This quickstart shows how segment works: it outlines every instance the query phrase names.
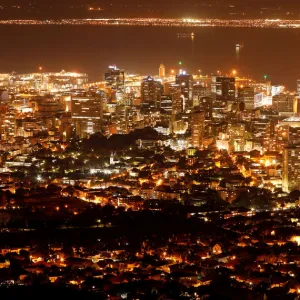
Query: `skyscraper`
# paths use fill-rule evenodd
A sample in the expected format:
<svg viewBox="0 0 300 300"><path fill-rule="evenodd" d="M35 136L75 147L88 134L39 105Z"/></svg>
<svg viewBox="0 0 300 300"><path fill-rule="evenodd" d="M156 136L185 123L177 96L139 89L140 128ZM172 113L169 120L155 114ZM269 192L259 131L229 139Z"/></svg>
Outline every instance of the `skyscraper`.
<svg viewBox="0 0 300 300"><path fill-rule="evenodd" d="M143 81L141 85L141 106L144 108L159 108L161 96L163 93L163 87L161 83L162 82L156 81L153 77L149 76L147 78L143 79Z"/></svg>
<svg viewBox="0 0 300 300"><path fill-rule="evenodd" d="M294 190L299 190L300 188L300 145L296 145L298 146L290 146L284 149L283 154L283 161L282 180L282 185L283 191L288 192L290 192Z"/></svg>
<svg viewBox="0 0 300 300"><path fill-rule="evenodd" d="M204 133L205 127L205 115L204 111L196 111L192 113L192 127L191 125L192 133L192 146L198 148L202 148L203 144Z"/></svg>
<svg viewBox="0 0 300 300"><path fill-rule="evenodd" d="M177 75L176 76L176 84L180 86L181 88L181 92L184 97L186 101L186 104L190 107L192 107L193 103L193 76L188 74L184 71L181 71L181 73Z"/></svg>
<svg viewBox="0 0 300 300"><path fill-rule="evenodd" d="M163 65L162 63L159 68L159 77L161 77L162 78L166 76L165 67L164 63Z"/></svg>
<svg viewBox="0 0 300 300"><path fill-rule="evenodd" d="M252 110L255 108L254 103L254 94L255 96L254 88L252 87L240 87L238 90L238 94L239 102L243 102L245 106L246 110Z"/></svg>
<svg viewBox="0 0 300 300"><path fill-rule="evenodd" d="M213 99L210 97L201 97L199 101L199 108L205 112L205 115L207 119L211 119L213 116Z"/></svg>
<svg viewBox="0 0 300 300"><path fill-rule="evenodd" d="M185 108L185 101L184 97L181 92L181 86L176 84L175 84L171 86L170 85L169 91L172 98L172 114L175 115L183 112Z"/></svg>
<svg viewBox="0 0 300 300"><path fill-rule="evenodd" d="M116 101L120 100L125 92L125 75L124 70L119 69L115 66L109 66L109 70L105 74L105 79L107 88L110 89L110 95L111 95L109 99L111 101Z"/></svg>
<svg viewBox="0 0 300 300"><path fill-rule="evenodd" d="M214 107L214 113L219 116L220 115L221 116L228 108L230 106L234 103L235 99L235 78L231 77L213 76L212 79L212 83L211 87L212 91L212 96L215 99L213 107Z"/></svg>
<svg viewBox="0 0 300 300"><path fill-rule="evenodd" d="M71 112L72 120L75 124L76 131L76 135L77 135L83 138L87 136L88 134L92 134L101 131L101 122L103 118L103 99L101 95L96 96L90 96L72 97L71 104Z"/></svg>
<svg viewBox="0 0 300 300"><path fill-rule="evenodd" d="M121 70L119 69L115 66L109 66L109 68L108 72L105 73L105 79L107 86L109 86L115 89L123 88L124 87L125 75L124 70Z"/></svg>
<svg viewBox="0 0 300 300"><path fill-rule="evenodd" d="M297 99L295 95L281 93L281 94L274 96L272 100L272 107L275 111L279 112L283 112L292 113L294 112L295 102L296 104Z"/></svg>
<svg viewBox="0 0 300 300"><path fill-rule="evenodd" d="M216 100L228 100L226 101L231 100L231 101L235 100L235 79L236 78L232 77L213 76L212 79L212 83L211 88L212 86L212 91L216 96Z"/></svg>
<svg viewBox="0 0 300 300"><path fill-rule="evenodd" d="M170 114L172 114L172 96L170 95L163 95L162 94L161 99L160 107L163 112Z"/></svg>

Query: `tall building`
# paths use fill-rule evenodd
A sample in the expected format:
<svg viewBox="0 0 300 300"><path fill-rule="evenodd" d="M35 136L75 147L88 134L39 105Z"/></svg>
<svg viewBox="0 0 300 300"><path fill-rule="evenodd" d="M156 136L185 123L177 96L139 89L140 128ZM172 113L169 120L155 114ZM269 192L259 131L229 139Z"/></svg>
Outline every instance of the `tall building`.
<svg viewBox="0 0 300 300"><path fill-rule="evenodd" d="M115 66L109 66L109 68L108 72L105 73L105 76L106 86L111 89L112 93L119 94L123 94L125 91L125 75L124 70L121 70L119 69Z"/></svg>
<svg viewBox="0 0 300 300"><path fill-rule="evenodd" d="M116 108L116 114L115 116L116 118L113 123L115 123L117 126L117 133L120 134L125 134L129 133L128 128L128 112L130 107L128 106L122 105L118 105Z"/></svg>
<svg viewBox="0 0 300 300"><path fill-rule="evenodd" d="M1 113L0 125L0 129L1 141L7 141L15 137L15 132L16 124L15 117L15 113L14 111L10 111L3 115Z"/></svg>
<svg viewBox="0 0 300 300"><path fill-rule="evenodd" d="M201 84L197 84L193 85L193 107L195 106L199 106L200 104L200 99L204 97L210 97L211 95L211 88L206 86L204 86Z"/></svg>
<svg viewBox="0 0 300 300"><path fill-rule="evenodd" d="M282 185L283 191L288 192L290 192L294 190L299 190L300 188L300 145L290 146L284 149L283 154L283 160L282 181Z"/></svg>
<svg viewBox="0 0 300 300"><path fill-rule="evenodd" d="M280 152L286 147L292 145L296 145L300 144L300 127L295 127L288 124L278 124L276 127L276 132L275 130L276 136L276 147L277 145L276 151Z"/></svg>
<svg viewBox="0 0 300 300"><path fill-rule="evenodd" d="M192 146L198 148L202 148L203 144L203 140L205 131L205 112L203 111L196 111L192 113L192 124L191 128L192 134Z"/></svg>
<svg viewBox="0 0 300 300"><path fill-rule="evenodd" d="M92 134L101 131L101 122L103 118L103 99L100 95L98 96L92 96L72 97L71 104L71 112L72 120L75 124L76 131L76 135L77 135L83 138L90 134Z"/></svg>
<svg viewBox="0 0 300 300"><path fill-rule="evenodd" d="M212 91L216 96L216 100L221 100L231 101L235 100L235 79L236 78L232 77L213 76L212 79L212 83L211 88L212 86Z"/></svg>
<svg viewBox="0 0 300 300"><path fill-rule="evenodd" d="M172 114L172 96L170 95L162 95L161 98L160 107L163 112L170 114Z"/></svg>
<svg viewBox="0 0 300 300"><path fill-rule="evenodd" d="M64 114L64 108L61 102L54 98L50 97L41 97L36 100L37 105L37 109L35 113L36 116L41 118L42 122L42 123L47 129L54 128L57 126L57 119L63 112Z"/></svg>
<svg viewBox="0 0 300 300"><path fill-rule="evenodd" d="M245 132L246 132L245 128L245 124L241 123L230 123L228 124L227 133L230 138L231 142L232 142L234 151L244 151L245 143Z"/></svg>
<svg viewBox="0 0 300 300"><path fill-rule="evenodd" d="M172 114L175 115L184 112L185 108L185 100L181 92L181 86L175 84L170 87L169 90L172 100Z"/></svg>
<svg viewBox="0 0 300 300"><path fill-rule="evenodd" d="M180 74L176 75L176 84L180 86L181 88L181 93L184 97L186 101L187 106L192 107L193 105L193 76L188 74L184 71L183 70Z"/></svg>
<svg viewBox="0 0 300 300"><path fill-rule="evenodd" d="M231 107L235 100L235 78L231 77L213 76L212 79L211 89L212 91L212 96L215 100L213 104L213 109L214 117L219 118L223 118L225 111L226 113L230 107L231 110Z"/></svg>
<svg viewBox="0 0 300 300"><path fill-rule="evenodd" d="M141 106L144 108L159 108L160 103L162 94L163 94L163 88L161 82L157 81L156 81L153 77L149 76L147 78L143 79L143 81L141 85Z"/></svg>
<svg viewBox="0 0 300 300"><path fill-rule="evenodd" d="M66 113L60 118L59 133L60 141L65 142L69 141L73 134L73 126L72 122L71 113Z"/></svg>
<svg viewBox="0 0 300 300"><path fill-rule="evenodd" d="M205 115L207 119L211 119L213 116L213 99L210 97L202 97L199 99L199 103L198 105L201 110L205 112Z"/></svg>
<svg viewBox="0 0 300 300"><path fill-rule="evenodd" d="M238 96L239 102L243 102L246 110L252 110L255 108L254 103L254 97L255 93L254 92L254 88L252 87L240 87L238 90Z"/></svg>
<svg viewBox="0 0 300 300"><path fill-rule="evenodd" d="M274 96L272 102L272 107L275 111L279 112L283 112L292 113L294 112L295 103L297 99L295 96L296 95L286 94L281 94Z"/></svg>
<svg viewBox="0 0 300 300"><path fill-rule="evenodd" d="M161 64L159 68L159 77L163 78L164 77L166 76L165 65L163 64Z"/></svg>

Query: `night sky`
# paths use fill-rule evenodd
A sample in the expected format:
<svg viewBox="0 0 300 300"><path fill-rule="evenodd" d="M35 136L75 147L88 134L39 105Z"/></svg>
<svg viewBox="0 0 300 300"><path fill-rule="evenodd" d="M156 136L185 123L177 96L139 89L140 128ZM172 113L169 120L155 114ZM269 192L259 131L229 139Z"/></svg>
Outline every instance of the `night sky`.
<svg viewBox="0 0 300 300"><path fill-rule="evenodd" d="M0 17L5 18L24 17L22 18L35 17L39 18L50 17L54 18L67 17L84 17L121 16L138 16L181 17L187 15L198 17L217 17L232 18L255 17L265 17L298 18L300 15L300 3L296 0L204 0L167 0L163 1L157 0L58 0L0 0L0 4L4 5L0 11ZM89 11L87 7L102 7L102 12Z"/></svg>

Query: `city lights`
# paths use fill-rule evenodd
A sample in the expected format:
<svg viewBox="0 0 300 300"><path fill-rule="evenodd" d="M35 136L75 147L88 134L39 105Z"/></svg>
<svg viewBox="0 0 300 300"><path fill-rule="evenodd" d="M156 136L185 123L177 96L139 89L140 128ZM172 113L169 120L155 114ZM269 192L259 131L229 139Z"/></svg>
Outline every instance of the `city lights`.
<svg viewBox="0 0 300 300"><path fill-rule="evenodd" d="M190 19L146 18L96 18L94 19L82 19L38 20L14 19L16 20L0 20L0 25L57 25L61 26L70 25L80 25L87 26L85 25L98 26L140 26L177 27L218 27L231 28L229 27L238 28L259 28L298 29L300 26L300 20L283 20L255 19L207 19Z"/></svg>
<svg viewBox="0 0 300 300"><path fill-rule="evenodd" d="M56 297L62 290L64 298L106 299L298 299L300 292L299 261L300 229L300 76L297 72L297 34L289 35L300 27L299 12L280 3L264 5L259 2L259 14L254 18L248 3L208 3L183 1L176 15L184 18L172 18L175 2L156 4L152 1L129 3L89 3L84 0L70 4L50 2L52 6L24 0L17 4L0 4L0 26L3 30L2 60L0 78L0 287L2 299ZM265 49L280 50L281 59L273 52L264 57Z"/></svg>

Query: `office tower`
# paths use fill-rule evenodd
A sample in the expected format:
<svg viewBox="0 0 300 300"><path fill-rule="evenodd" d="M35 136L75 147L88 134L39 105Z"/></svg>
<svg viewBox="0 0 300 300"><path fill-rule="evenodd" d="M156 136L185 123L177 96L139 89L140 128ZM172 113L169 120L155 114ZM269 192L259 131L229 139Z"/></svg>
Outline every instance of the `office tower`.
<svg viewBox="0 0 300 300"><path fill-rule="evenodd" d="M176 84L180 86L181 88L181 93L184 97L186 102L186 104L188 107L192 107L193 105L193 76L188 74L184 71L181 71L180 74L176 75Z"/></svg>
<svg viewBox="0 0 300 300"><path fill-rule="evenodd" d="M211 88L210 88L199 83L200 84L194 84L193 87L193 107L201 105L200 104L200 99L204 97L210 97L211 95Z"/></svg>
<svg viewBox="0 0 300 300"><path fill-rule="evenodd" d="M240 87L238 90L238 99L240 103L243 102L246 110L253 110L254 108L254 88L252 87Z"/></svg>
<svg viewBox="0 0 300 300"><path fill-rule="evenodd" d="M170 95L162 95L161 98L160 106L161 110L165 113L172 114L172 96Z"/></svg>
<svg viewBox="0 0 300 300"><path fill-rule="evenodd" d="M231 142L231 144L233 144L234 151L244 151L245 143L245 134L246 130L245 128L245 124L241 123L230 123L228 124L227 133L230 138Z"/></svg>
<svg viewBox="0 0 300 300"><path fill-rule="evenodd" d="M291 113L295 112L294 111L295 104L297 99L296 99L295 95L287 94L280 94L275 96L274 95L272 102L272 107L275 111L283 113L284 112Z"/></svg>
<svg viewBox="0 0 300 300"><path fill-rule="evenodd" d="M211 89L212 91L212 96L215 100L213 104L214 117L218 118L222 118L223 114L227 111L229 106L231 107L235 100L235 78L231 77L213 76L212 79Z"/></svg>
<svg viewBox="0 0 300 300"><path fill-rule="evenodd" d="M283 148L279 148L276 137L276 130L275 121L273 120L269 120L269 123L266 124L265 132L266 133L262 135L262 140L263 150L266 151L278 151L276 150L282 151Z"/></svg>
<svg viewBox="0 0 300 300"><path fill-rule="evenodd" d="M103 99L100 95L98 96L90 96L72 97L71 104L71 112L72 120L75 124L76 131L76 135L77 135L83 138L90 134L92 134L101 131L101 122L103 118Z"/></svg>
<svg viewBox="0 0 300 300"><path fill-rule="evenodd" d="M300 188L300 145L293 145L295 146L291 146L284 148L283 155L283 160L282 181L282 185L283 191L288 192L290 192L294 190L299 190Z"/></svg>
<svg viewBox="0 0 300 300"><path fill-rule="evenodd" d="M161 77L162 78L166 76L165 67L164 63L163 65L162 63L159 68L159 77Z"/></svg>
<svg viewBox="0 0 300 300"><path fill-rule="evenodd" d="M172 98L172 114L175 115L184 112L185 108L185 100L183 95L182 94L180 85L172 85L171 87L170 85L169 91Z"/></svg>
<svg viewBox="0 0 300 300"><path fill-rule="evenodd" d="M127 134L128 132L128 114L129 106L122 105L118 105L116 108L116 112L115 116L116 118L113 123L117 124L117 133L120 134Z"/></svg>
<svg viewBox="0 0 300 300"><path fill-rule="evenodd" d="M290 117L279 122L275 129L277 150L281 152L283 148L288 146L291 145L300 145L300 117L298 116L292 116Z"/></svg>
<svg viewBox="0 0 300 300"><path fill-rule="evenodd" d="M159 108L161 96L163 93L163 88L161 82L154 80L154 78L150 76L146 77L148 78L143 79L143 81L141 85L141 104L142 108Z"/></svg>
<svg viewBox="0 0 300 300"><path fill-rule="evenodd" d="M115 66L109 66L109 68L108 72L105 73L105 77L106 85L116 90L123 89L125 84L125 75L124 70L121 70L119 69Z"/></svg>
<svg viewBox="0 0 300 300"><path fill-rule="evenodd" d="M58 100L54 98L50 97L41 97L43 98L38 98L36 101L37 105L37 109L35 113L36 116L42 119L42 123L45 127L49 129L54 128L57 126L57 120L60 115L64 112L64 108L61 102Z"/></svg>
<svg viewBox="0 0 300 300"><path fill-rule="evenodd" d="M109 93L110 96L108 100L111 101L116 101L120 102L125 92L125 75L124 70L119 69L115 66L110 66L108 72L105 73L105 75L106 87L110 90Z"/></svg>
<svg viewBox="0 0 300 300"><path fill-rule="evenodd" d="M199 109L205 112L205 116L207 119L211 119L213 116L213 99L210 97L201 97L199 100L199 106L198 104Z"/></svg>
<svg viewBox="0 0 300 300"><path fill-rule="evenodd" d="M224 100L228 101L231 100L231 101L235 100L235 78L233 77L229 77L213 76L212 79L212 83L211 88L212 86L212 91L216 96L216 100Z"/></svg>
<svg viewBox="0 0 300 300"><path fill-rule="evenodd" d="M4 141L8 141L13 138L15 137L15 130L16 126L15 117L15 113L14 111L10 111L5 114L1 115L0 124L0 128L1 140Z"/></svg>
<svg viewBox="0 0 300 300"><path fill-rule="evenodd" d="M192 136L192 146L198 148L202 148L203 144L204 133L205 127L205 115L204 111L196 111L192 113L192 122L191 126Z"/></svg>
<svg viewBox="0 0 300 300"><path fill-rule="evenodd" d="M72 122L71 113L66 113L60 118L59 123L59 133L60 141L65 142L69 141L71 138L73 134L73 128Z"/></svg>

